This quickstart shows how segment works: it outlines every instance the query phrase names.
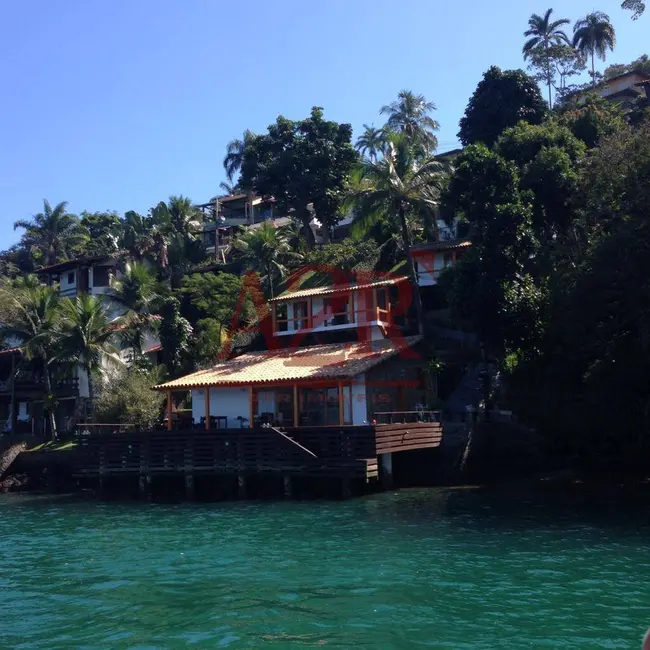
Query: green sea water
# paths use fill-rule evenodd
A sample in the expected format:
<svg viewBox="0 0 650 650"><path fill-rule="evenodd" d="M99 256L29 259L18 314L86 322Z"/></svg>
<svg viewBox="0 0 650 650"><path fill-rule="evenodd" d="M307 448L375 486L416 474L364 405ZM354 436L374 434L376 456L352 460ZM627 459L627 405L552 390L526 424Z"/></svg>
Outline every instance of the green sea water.
<svg viewBox="0 0 650 650"><path fill-rule="evenodd" d="M650 624L650 524L644 504L623 508L617 500L509 492L417 490L341 502L269 502L168 505L79 501L9 495L0 496L0 648L30 649L71 648L80 650L178 648L352 648L549 649L640 648L640 637Z"/></svg>

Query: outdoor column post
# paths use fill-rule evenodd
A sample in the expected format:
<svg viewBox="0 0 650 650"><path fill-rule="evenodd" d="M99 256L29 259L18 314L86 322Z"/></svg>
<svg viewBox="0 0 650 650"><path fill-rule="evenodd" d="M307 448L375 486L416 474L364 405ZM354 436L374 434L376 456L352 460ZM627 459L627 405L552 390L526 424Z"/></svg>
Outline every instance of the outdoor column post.
<svg viewBox="0 0 650 650"><path fill-rule="evenodd" d="M344 411L343 388L343 383L339 380L338 386L338 390L339 412L339 425L344 425Z"/></svg>
<svg viewBox="0 0 650 650"><path fill-rule="evenodd" d="M253 387L252 384L249 388L249 428L253 428L254 422L253 396Z"/></svg>
<svg viewBox="0 0 650 650"><path fill-rule="evenodd" d="M168 426L168 431L172 431L172 391L170 388L167 392L167 406Z"/></svg>
<svg viewBox="0 0 650 650"><path fill-rule="evenodd" d="M293 386L293 426L298 428L299 424L299 411L298 390L298 386L296 382Z"/></svg>
<svg viewBox="0 0 650 650"><path fill-rule="evenodd" d="M210 426L210 387L209 385L205 387L205 427L206 431L209 431L211 427Z"/></svg>

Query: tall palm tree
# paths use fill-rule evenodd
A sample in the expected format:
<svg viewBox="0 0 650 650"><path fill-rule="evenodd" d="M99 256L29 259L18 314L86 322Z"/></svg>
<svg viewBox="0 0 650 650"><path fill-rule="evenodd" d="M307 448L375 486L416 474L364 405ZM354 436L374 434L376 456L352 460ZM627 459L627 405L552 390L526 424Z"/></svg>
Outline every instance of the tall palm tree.
<svg viewBox="0 0 650 650"><path fill-rule="evenodd" d="M79 220L77 216L66 212L67 202L63 201L52 207L48 201L44 200L44 211L33 216L32 220L19 220L14 223L14 230L21 228L25 230L23 237L24 244L37 259L42 266L48 266L68 259L74 247L83 242L86 236L83 230L79 226Z"/></svg>
<svg viewBox="0 0 650 650"><path fill-rule="evenodd" d="M160 298L156 278L147 265L141 262L127 262L120 278L113 278L111 282L111 289L110 298L122 309L126 311L123 317L125 327L123 331L126 342L133 351L134 356L141 357L143 352L143 345L146 334L154 331L157 321L155 314Z"/></svg>
<svg viewBox="0 0 650 650"><path fill-rule="evenodd" d="M274 277L284 278L288 273L287 264L292 258L297 259L301 257L299 253L292 251L285 231L268 222L264 222L257 227L247 229L235 239L234 246L240 253L242 259L248 268L259 273L264 281L268 283L271 298L274 297Z"/></svg>
<svg viewBox="0 0 650 650"><path fill-rule="evenodd" d="M398 99L390 104L382 107L379 113L388 115L386 126L387 130L405 134L413 144L421 148L423 154L426 155L435 151L438 145L437 138L434 133L439 130L439 123L431 117L430 113L436 109L435 103L427 101L424 95L418 95L408 90L402 90L398 95Z"/></svg>
<svg viewBox="0 0 650 650"><path fill-rule="evenodd" d="M561 28L570 23L569 19L551 20L553 9L549 8L543 16L536 14L532 14L528 21L529 28L523 35L530 38L523 46L523 54L526 60L534 51L543 50L547 55L551 46L564 43L569 44L569 38ZM549 97L549 107L552 107L552 82L553 78L551 65L547 62L547 81Z"/></svg>
<svg viewBox="0 0 650 650"><path fill-rule="evenodd" d="M423 331L423 315L415 265L411 252L412 242L410 219L417 218L435 222L441 189L446 175L445 166L431 156L422 159L417 146L404 134L390 134L388 138L383 159L377 162L364 162L357 171L353 181L353 188L349 197L349 203L354 212L353 230L358 234L365 234L381 220L388 220L401 237L408 261L409 273L413 284L414 300L420 331Z"/></svg>
<svg viewBox="0 0 650 650"><path fill-rule="evenodd" d="M55 400L52 382L52 364L55 358L60 336L60 302L57 288L40 285L37 276L27 276L12 284L1 287L2 297L7 303L0 332L3 338L17 341L22 348L25 361L39 361L43 368L45 393L44 400L53 439L57 438L57 430L55 414Z"/></svg>
<svg viewBox="0 0 650 650"><path fill-rule="evenodd" d="M64 297L60 305L61 314L59 350L57 360L81 365L88 378L89 396L92 403L92 375L103 376L109 369L123 367L124 363L119 354L118 348L113 344L121 321L109 319L107 307L102 297L83 293L73 299Z"/></svg>
<svg viewBox="0 0 650 650"><path fill-rule="evenodd" d="M379 153L381 153L385 142L385 132L383 128L375 128L374 124L370 126L363 124L364 131L357 139L355 147L363 156L368 156L371 161L376 161Z"/></svg>
<svg viewBox="0 0 650 650"><path fill-rule="evenodd" d="M606 57L607 50L613 50L616 44L616 37L614 28L608 15L602 12L596 11L589 14L576 22L574 26L573 45L585 56L591 56L592 69L591 73L594 86L596 82L595 71L595 56L604 61Z"/></svg>
<svg viewBox="0 0 650 650"><path fill-rule="evenodd" d="M247 129L243 134L242 139L236 138L228 142L226 150L227 152L223 160L223 166L229 181L232 182L235 176L240 170L243 163L245 149L248 142L254 136L253 132Z"/></svg>

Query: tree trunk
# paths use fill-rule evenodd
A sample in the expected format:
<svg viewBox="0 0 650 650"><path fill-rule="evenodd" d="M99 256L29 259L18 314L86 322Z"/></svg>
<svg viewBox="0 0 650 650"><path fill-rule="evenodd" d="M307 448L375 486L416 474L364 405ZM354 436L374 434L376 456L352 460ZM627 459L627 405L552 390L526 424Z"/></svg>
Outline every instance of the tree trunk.
<svg viewBox="0 0 650 650"><path fill-rule="evenodd" d="M424 322L423 311L420 292L415 264L411 250L412 246L411 239L406 219L406 215L403 205L399 210L399 216L403 239L407 254L409 268L409 272L412 285L413 297L418 323L418 333L424 334Z"/></svg>
<svg viewBox="0 0 650 650"><path fill-rule="evenodd" d="M314 246L315 242L315 238L310 226L311 214L305 207L304 209L300 211L300 221L303 227L305 237L308 250L312 250Z"/></svg>
<svg viewBox="0 0 650 650"><path fill-rule="evenodd" d="M270 265L267 268L267 275L269 283L270 291L270 296L272 300L274 297L274 292L273 277L272 273L273 269Z"/></svg>
<svg viewBox="0 0 650 650"><path fill-rule="evenodd" d="M52 440L56 440L58 436L55 413L55 401L52 386L50 371L46 360L44 358L44 375L46 394L46 400L48 403L48 417L50 424Z"/></svg>
<svg viewBox="0 0 650 650"><path fill-rule="evenodd" d="M595 88L596 83L595 76L595 66L594 51L593 48L591 52L592 68L592 84Z"/></svg>

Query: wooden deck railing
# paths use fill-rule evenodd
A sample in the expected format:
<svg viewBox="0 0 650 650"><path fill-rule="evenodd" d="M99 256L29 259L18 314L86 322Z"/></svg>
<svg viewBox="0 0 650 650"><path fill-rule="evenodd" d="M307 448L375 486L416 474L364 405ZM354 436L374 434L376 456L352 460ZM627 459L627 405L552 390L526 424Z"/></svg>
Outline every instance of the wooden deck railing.
<svg viewBox="0 0 650 650"><path fill-rule="evenodd" d="M423 422L440 422L441 411L421 410L415 410L413 411L397 411L375 412L372 417L376 424L408 423Z"/></svg>

